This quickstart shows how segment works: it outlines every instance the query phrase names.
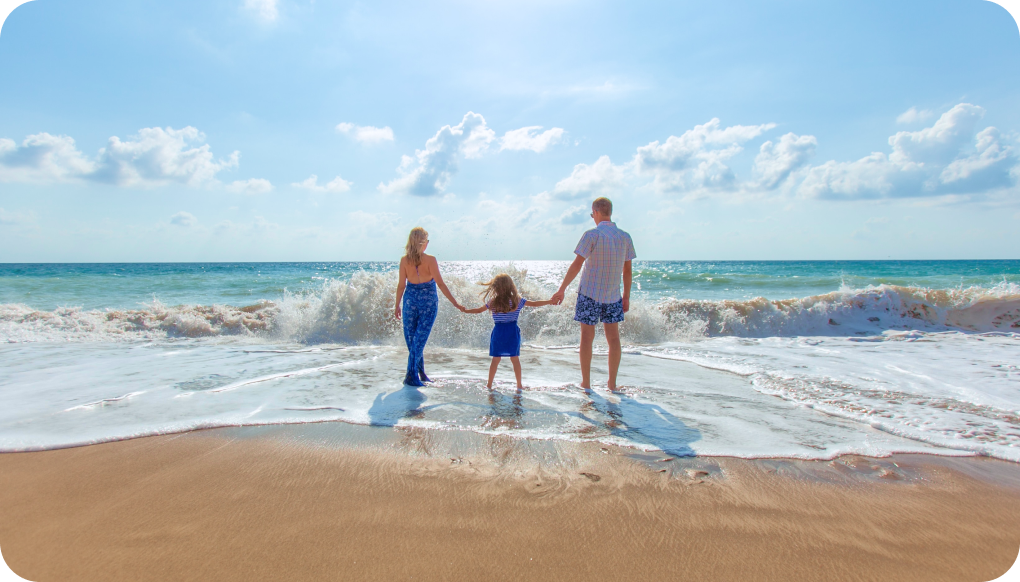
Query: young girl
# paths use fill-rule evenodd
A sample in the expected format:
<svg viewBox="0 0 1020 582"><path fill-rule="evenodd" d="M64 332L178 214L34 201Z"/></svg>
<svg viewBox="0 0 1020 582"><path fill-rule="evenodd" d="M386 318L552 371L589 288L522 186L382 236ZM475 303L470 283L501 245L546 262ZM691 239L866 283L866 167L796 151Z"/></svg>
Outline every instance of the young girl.
<svg viewBox="0 0 1020 582"><path fill-rule="evenodd" d="M481 294L486 305L472 309L460 308L465 313L481 313L487 310L492 312L495 325L490 337L489 355L493 358L490 365L487 386L491 390L494 377L502 357L510 357L516 379L518 389L523 389L519 358L521 342L521 334L517 321L520 313L525 305L536 307L553 304L554 300L538 301L528 301L521 297L511 277L506 274L499 274L487 283L479 283L486 288Z"/></svg>

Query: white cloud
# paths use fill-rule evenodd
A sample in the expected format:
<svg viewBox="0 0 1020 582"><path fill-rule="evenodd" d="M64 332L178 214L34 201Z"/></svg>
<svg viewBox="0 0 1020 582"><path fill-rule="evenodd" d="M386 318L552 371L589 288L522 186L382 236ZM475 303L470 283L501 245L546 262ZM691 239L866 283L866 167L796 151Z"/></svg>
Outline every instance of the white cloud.
<svg viewBox="0 0 1020 582"><path fill-rule="evenodd" d="M335 128L337 132L350 135L359 142L369 144L375 144L387 141L394 141L394 135L392 129L388 126L381 128L370 126L359 126L346 122L338 124Z"/></svg>
<svg viewBox="0 0 1020 582"><path fill-rule="evenodd" d="M9 182L58 182L84 177L95 171L95 162L89 160L76 148L74 140L67 136L54 136L47 133L41 133L27 136L19 146L11 139L0 139L0 181Z"/></svg>
<svg viewBox="0 0 1020 582"><path fill-rule="evenodd" d="M379 184L379 190L388 193L404 193L420 196L435 196L443 193L453 174L457 171L460 158L476 158L481 156L495 138L495 132L489 128L481 115L469 111L457 126L445 126L426 142L424 150L416 150L415 157L403 156L401 166L397 169L401 176L386 184Z"/></svg>
<svg viewBox="0 0 1020 582"><path fill-rule="evenodd" d="M609 196L624 187L625 167L612 164L609 157L604 155L591 165L582 163L575 166L570 176L559 181L555 186L553 192L555 197L564 199L577 198L584 196Z"/></svg>
<svg viewBox="0 0 1020 582"><path fill-rule="evenodd" d="M231 192L251 195L264 194L272 191L273 187L269 181L264 179L250 179L234 181L225 188Z"/></svg>
<svg viewBox="0 0 1020 582"><path fill-rule="evenodd" d="M25 214L8 211L1 207L0 208L0 225L13 225L26 224L32 221L30 216Z"/></svg>
<svg viewBox="0 0 1020 582"><path fill-rule="evenodd" d="M530 126L515 130L507 131L501 139L501 150L530 150L540 154L551 145L561 140L565 132L563 128L553 128L542 133L538 133L542 126Z"/></svg>
<svg viewBox="0 0 1020 582"><path fill-rule="evenodd" d="M115 136L110 138L106 147L101 149L94 160L90 160L77 150L73 139L66 136L55 136L45 133L30 135L18 146L11 139L0 139L0 181L15 182L62 182L84 180L124 186L151 187L175 183L194 187L216 183L215 177L218 172L238 165L240 153L235 151L227 159L215 160L209 145L203 143L206 136L192 126L177 130L170 128L142 128L132 139L122 140Z"/></svg>
<svg viewBox="0 0 1020 582"><path fill-rule="evenodd" d="M171 224L187 228L197 225L198 221L196 217L189 213L184 211L181 211L171 216L170 221Z"/></svg>
<svg viewBox="0 0 1020 582"><path fill-rule="evenodd" d="M571 225L584 223L590 216L591 210L587 207L583 205L578 205L580 206L571 207L560 216L559 220L562 224Z"/></svg>
<svg viewBox="0 0 1020 582"><path fill-rule="evenodd" d="M731 169L723 162L742 151L742 144L773 128L775 124L766 124L754 126L744 126L738 125L720 129L720 119L714 118L705 124L699 125L679 136L670 136L663 144L655 141L638 149L634 159L636 173L652 177L655 189L659 191L684 191L704 188L713 189L729 189L735 184L735 177Z"/></svg>
<svg viewBox="0 0 1020 582"><path fill-rule="evenodd" d="M291 186L299 188L306 189L313 192L323 192L340 193L349 191L352 183L343 179L338 175L333 180L322 186L318 185L318 176L313 173L310 177L299 183L292 183Z"/></svg>
<svg viewBox="0 0 1020 582"><path fill-rule="evenodd" d="M515 226L521 227L532 223L542 216L543 210L540 208L533 206L520 213L514 222Z"/></svg>
<svg viewBox="0 0 1020 582"><path fill-rule="evenodd" d="M348 214L350 221L350 225L349 230L361 237L379 238L391 236L400 225L400 217L396 214L387 212L371 213L358 210Z"/></svg>
<svg viewBox="0 0 1020 582"><path fill-rule="evenodd" d="M902 124L912 124L926 121L934 116L934 112L930 110L919 110L914 107L912 107L898 116L896 122Z"/></svg>
<svg viewBox="0 0 1020 582"><path fill-rule="evenodd" d="M1010 148L1001 143L999 132L992 126L975 133L978 120L984 115L984 109L962 102L946 112L930 127L914 132L899 132L889 138L892 153L877 152L854 162L831 161L808 170L799 190L802 195L821 198L884 198L981 194L997 188L1007 187L1016 182L1017 161Z"/></svg>
<svg viewBox="0 0 1020 582"><path fill-rule="evenodd" d="M273 234L280 229L280 225L272 222L261 216L255 216L250 227L250 231L262 235L269 235Z"/></svg>
<svg viewBox="0 0 1020 582"><path fill-rule="evenodd" d="M244 0L243 7L252 14L266 21L274 21L278 17L277 0Z"/></svg>
<svg viewBox="0 0 1020 582"><path fill-rule="evenodd" d="M194 186L212 182L219 171L238 165L239 153L235 151L227 160L215 161L208 144L194 146L205 141L205 135L194 127L189 126L179 130L158 128L142 128L132 140L122 141L116 136L110 138L107 147L99 151L96 171L88 177L94 180L126 186L136 185L147 186L161 185L174 182Z"/></svg>
<svg viewBox="0 0 1020 582"><path fill-rule="evenodd" d="M767 141L762 144L754 163L754 170L760 186L766 189L775 189L795 171L803 167L815 152L818 140L813 136L798 136L791 133L782 136L776 144L771 141Z"/></svg>

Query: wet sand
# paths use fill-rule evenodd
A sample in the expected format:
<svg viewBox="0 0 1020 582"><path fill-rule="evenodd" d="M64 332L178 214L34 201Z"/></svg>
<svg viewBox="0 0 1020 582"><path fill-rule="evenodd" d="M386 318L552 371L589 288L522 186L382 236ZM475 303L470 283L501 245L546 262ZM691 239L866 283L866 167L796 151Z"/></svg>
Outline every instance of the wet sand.
<svg viewBox="0 0 1020 582"><path fill-rule="evenodd" d="M906 455L883 459L844 457L833 461L749 460L726 458L677 459L610 447L451 434L417 429L377 429L333 423L313 426L210 430L52 451L0 455L0 547L10 568L28 580L322 580L326 579L525 580L686 579L715 580L991 580L1009 570L1020 549L1020 465L988 459Z"/></svg>

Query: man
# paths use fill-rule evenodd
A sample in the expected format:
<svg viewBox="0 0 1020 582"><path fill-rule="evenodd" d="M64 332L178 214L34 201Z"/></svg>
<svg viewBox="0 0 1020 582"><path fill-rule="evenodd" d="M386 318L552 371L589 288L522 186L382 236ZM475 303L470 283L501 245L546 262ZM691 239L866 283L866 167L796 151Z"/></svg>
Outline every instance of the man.
<svg viewBox="0 0 1020 582"><path fill-rule="evenodd" d="M632 279L631 262L636 256L630 235L617 227L611 220L612 204L609 199L602 197L593 201L591 215L597 227L584 233L575 250L576 258L570 266L558 290L552 297L556 304L562 302L566 289L583 267L574 319L581 324L580 359L582 378L581 386L585 389L591 389L590 374L593 342L597 323L603 323L609 350L608 358L609 372L608 388L616 392L616 382L621 356L621 346L618 326L624 319L624 313L628 311ZM619 292L622 278L624 293Z"/></svg>

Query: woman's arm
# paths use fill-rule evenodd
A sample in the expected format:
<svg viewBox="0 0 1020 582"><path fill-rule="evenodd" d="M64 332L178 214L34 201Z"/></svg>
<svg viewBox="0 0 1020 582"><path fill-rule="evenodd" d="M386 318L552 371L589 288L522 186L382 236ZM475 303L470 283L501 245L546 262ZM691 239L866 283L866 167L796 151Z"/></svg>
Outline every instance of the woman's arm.
<svg viewBox="0 0 1020 582"><path fill-rule="evenodd" d="M455 299L442 278L438 264L438 260L434 256L430 256L431 266L437 286L447 299L458 309L462 309L462 307Z"/></svg>
<svg viewBox="0 0 1020 582"><path fill-rule="evenodd" d="M401 301L405 288L405 284L404 261L403 257L400 261L398 271L398 283L396 291L396 298L394 310L394 317L399 320L401 317Z"/></svg>

